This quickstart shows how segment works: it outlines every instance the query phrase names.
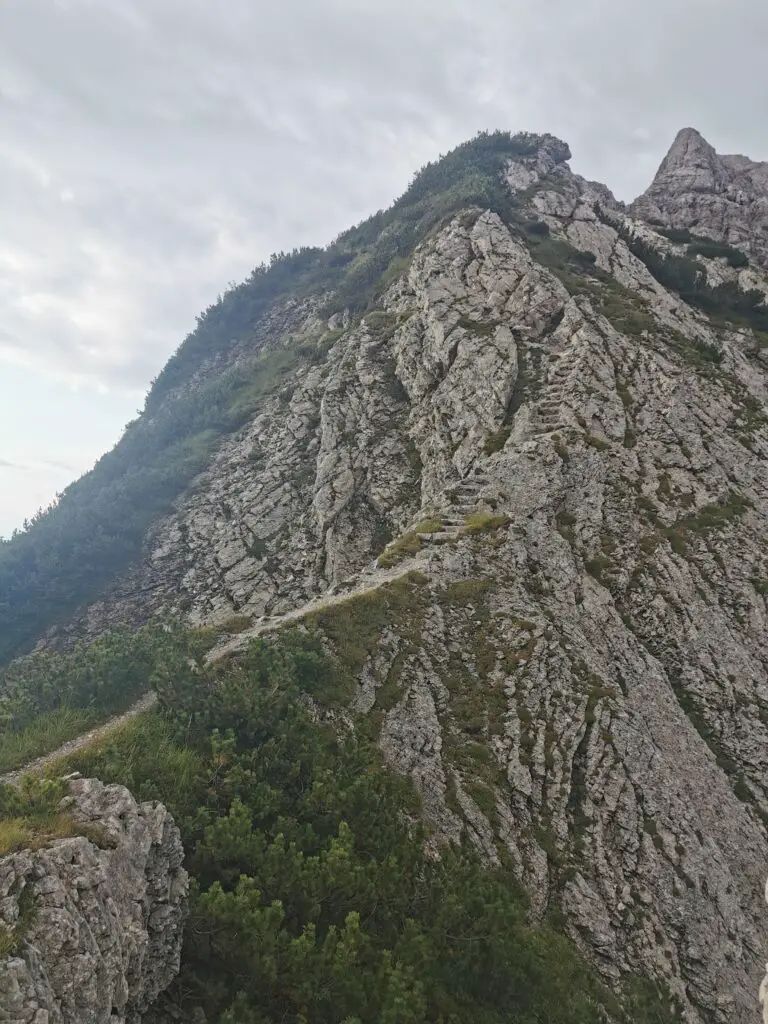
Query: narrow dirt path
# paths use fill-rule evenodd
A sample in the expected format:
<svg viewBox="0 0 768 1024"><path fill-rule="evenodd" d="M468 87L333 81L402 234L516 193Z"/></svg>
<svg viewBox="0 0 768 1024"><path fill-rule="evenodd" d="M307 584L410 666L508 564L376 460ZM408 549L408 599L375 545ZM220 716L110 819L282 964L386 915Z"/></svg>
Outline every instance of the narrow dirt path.
<svg viewBox="0 0 768 1024"><path fill-rule="evenodd" d="M74 752L103 737L112 730L153 707L157 701L157 694L151 691L142 697L126 711L109 719L101 725L66 742L56 749L8 773L0 775L0 783L17 784L22 776L29 773L38 773L45 769L50 763L63 756Z"/></svg>
<svg viewBox="0 0 768 1024"><path fill-rule="evenodd" d="M227 655L244 650L252 639L261 634L275 630L292 621L299 620L310 613L377 589L381 584L401 576L404 571L402 564L395 570L379 571L370 575L365 581L366 585L358 589L333 595L326 595L284 614L268 618L238 635L213 648L206 657L207 663L214 663ZM0 783L17 784L23 775L42 772L49 764L61 757L72 753L101 738L112 730L154 706L158 697L153 691L142 697L126 711L109 719L102 724L66 742L56 749L10 772L0 775Z"/></svg>
<svg viewBox="0 0 768 1024"><path fill-rule="evenodd" d="M291 622L300 620L307 615L375 591L383 584L396 580L414 569L423 568L431 559L423 557L410 558L391 569L378 569L362 574L356 581L357 587L334 594L326 594L291 611L265 619L254 626L218 645L209 652L205 660L210 664L232 654L244 650L252 639L262 634L276 630ZM41 772L51 763L61 757L74 752L101 738L112 730L154 706L158 697L153 691L142 697L126 711L111 718L101 725L66 742L56 749L12 771L0 776L0 783L16 784L24 774Z"/></svg>
<svg viewBox="0 0 768 1024"><path fill-rule="evenodd" d="M266 618L262 621L212 648L205 657L206 663L212 664L227 656L243 651L254 638L279 629L292 622L298 621L313 613L338 605L375 591L385 584L401 578L410 571L424 568L429 562L429 558L423 556L405 559L395 567L390 569L379 569L363 574L355 581L357 585L351 589L332 594L325 594L293 610Z"/></svg>

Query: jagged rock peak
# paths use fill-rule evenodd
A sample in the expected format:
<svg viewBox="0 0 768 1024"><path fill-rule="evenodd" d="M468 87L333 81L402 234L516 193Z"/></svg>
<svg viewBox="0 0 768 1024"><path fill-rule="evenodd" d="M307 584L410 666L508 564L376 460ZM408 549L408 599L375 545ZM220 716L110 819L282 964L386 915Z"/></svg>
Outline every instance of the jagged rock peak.
<svg viewBox="0 0 768 1024"><path fill-rule="evenodd" d="M694 190L708 191L713 189L722 175L717 173L720 169L716 151L696 129L687 127L680 130L662 163L648 192L652 191L658 185L665 188L668 178L682 179Z"/></svg>
<svg viewBox="0 0 768 1024"><path fill-rule="evenodd" d="M714 240L741 248L764 266L768 264L768 163L754 161L742 155L721 155L695 128L687 127L679 131L649 188L630 207L634 216L675 228L685 228Z"/></svg>

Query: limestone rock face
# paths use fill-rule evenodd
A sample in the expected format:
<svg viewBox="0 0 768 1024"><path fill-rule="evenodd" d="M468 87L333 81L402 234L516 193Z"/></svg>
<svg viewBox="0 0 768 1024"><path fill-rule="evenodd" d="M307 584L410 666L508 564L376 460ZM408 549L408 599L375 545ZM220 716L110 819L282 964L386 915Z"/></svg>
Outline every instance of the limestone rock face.
<svg viewBox="0 0 768 1024"><path fill-rule="evenodd" d="M755 162L741 155L721 155L693 128L685 128L679 132L649 189L632 204L631 212L639 218L656 220L670 227L687 228L694 233L741 248L763 266L768 266L768 162Z"/></svg>
<svg viewBox="0 0 768 1024"><path fill-rule="evenodd" d="M766 167L739 157L720 157L689 129L679 136L650 191L628 211L603 187L571 173L564 144L545 136L537 152L510 162L503 172L515 204L512 217L472 207L454 215L424 241L366 315L321 324L328 347L287 376L254 419L221 446L207 470L147 539L145 557L71 628L92 635L113 622L173 609L198 624L249 614L254 625L217 652L230 654L257 635L364 593L386 594L391 617L360 676L355 710L376 715L388 763L414 780L439 839L468 834L490 862L505 849L532 895L532 914L561 914L570 934L613 985L639 971L669 985L687 1024L736 1024L755 1019L768 945L762 890L768 871L768 375L763 338L748 328L709 319L663 285L636 252L679 252L653 220L740 245L751 257L746 269L698 256L695 265L713 287L722 281L767 294L765 233ZM309 303L272 311L270 345L277 349L317 329L319 310ZM396 611L395 585L409 589L407 612Z"/></svg>
<svg viewBox="0 0 768 1024"><path fill-rule="evenodd" d="M9 928L21 927L22 935L16 951L0 962L0 1021L15 1024L140 1024L142 1013L178 973L187 895L187 875L182 866L183 853L179 832L167 810L160 804L137 804L126 788L78 778L70 783L69 812L79 821L90 823L98 834L99 846L82 836L58 840L39 850L17 852L0 859L0 920Z"/></svg>

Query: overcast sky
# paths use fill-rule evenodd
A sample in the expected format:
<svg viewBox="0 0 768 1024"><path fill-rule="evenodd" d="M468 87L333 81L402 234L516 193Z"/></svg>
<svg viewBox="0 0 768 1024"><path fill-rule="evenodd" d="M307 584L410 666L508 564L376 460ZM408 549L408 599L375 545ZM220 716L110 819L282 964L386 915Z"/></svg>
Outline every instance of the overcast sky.
<svg viewBox="0 0 768 1024"><path fill-rule="evenodd" d="M109 448L141 405L149 382L194 323L194 315L274 250L327 242L345 227L391 202L419 166L484 128L549 131L570 142L575 170L609 185L620 199L630 199L645 188L679 127L696 126L718 150L768 159L768 4L760 0L349 0L0 0L0 534L9 532Z"/></svg>

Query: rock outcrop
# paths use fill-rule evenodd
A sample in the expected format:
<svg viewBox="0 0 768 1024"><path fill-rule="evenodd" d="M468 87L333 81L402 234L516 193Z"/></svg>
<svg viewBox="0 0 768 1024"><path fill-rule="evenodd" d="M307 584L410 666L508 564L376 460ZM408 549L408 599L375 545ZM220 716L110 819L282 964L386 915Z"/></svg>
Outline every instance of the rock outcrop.
<svg viewBox="0 0 768 1024"><path fill-rule="evenodd" d="M21 1024L139 1024L143 1012L178 973L187 893L187 875L182 866L183 851L177 827L162 804L137 804L126 788L77 778L69 783L71 796L65 799L66 810L80 823L85 823L96 842L82 835L53 841L42 849L24 850L0 858L0 922L18 934L17 948L0 963L0 1021Z"/></svg>
<svg viewBox="0 0 768 1024"><path fill-rule="evenodd" d="M693 127L680 130L649 189L630 208L634 216L672 227L689 229L695 233L742 249L763 266L768 266L768 163L753 161L742 155L720 155Z"/></svg>
<svg viewBox="0 0 768 1024"><path fill-rule="evenodd" d="M230 654L254 635L302 619L334 643L333 618L348 600L385 601L388 618L360 675L356 710L379 715L381 745L391 765L414 779L439 838L469 835L490 861L504 847L533 896L533 914L562 914L568 931L611 983L641 971L669 985L688 1024L736 1024L753 1019L768 943L761 893L768 870L768 378L761 335L746 324L710 319L666 285L650 255L685 257L701 280L765 294L767 166L716 155L696 133L681 132L650 191L628 211L604 188L570 172L567 147L550 137L504 170L512 201L507 216L470 205L429 235L364 316L321 322L318 303L271 315L273 351L313 338L320 354L285 377L255 418L220 447L206 472L148 538L145 558L73 627L94 634L110 622L173 609L197 624L250 615L256 624L218 652ZM745 269L699 255L694 261L655 227L683 227L741 247L751 260Z"/></svg>

